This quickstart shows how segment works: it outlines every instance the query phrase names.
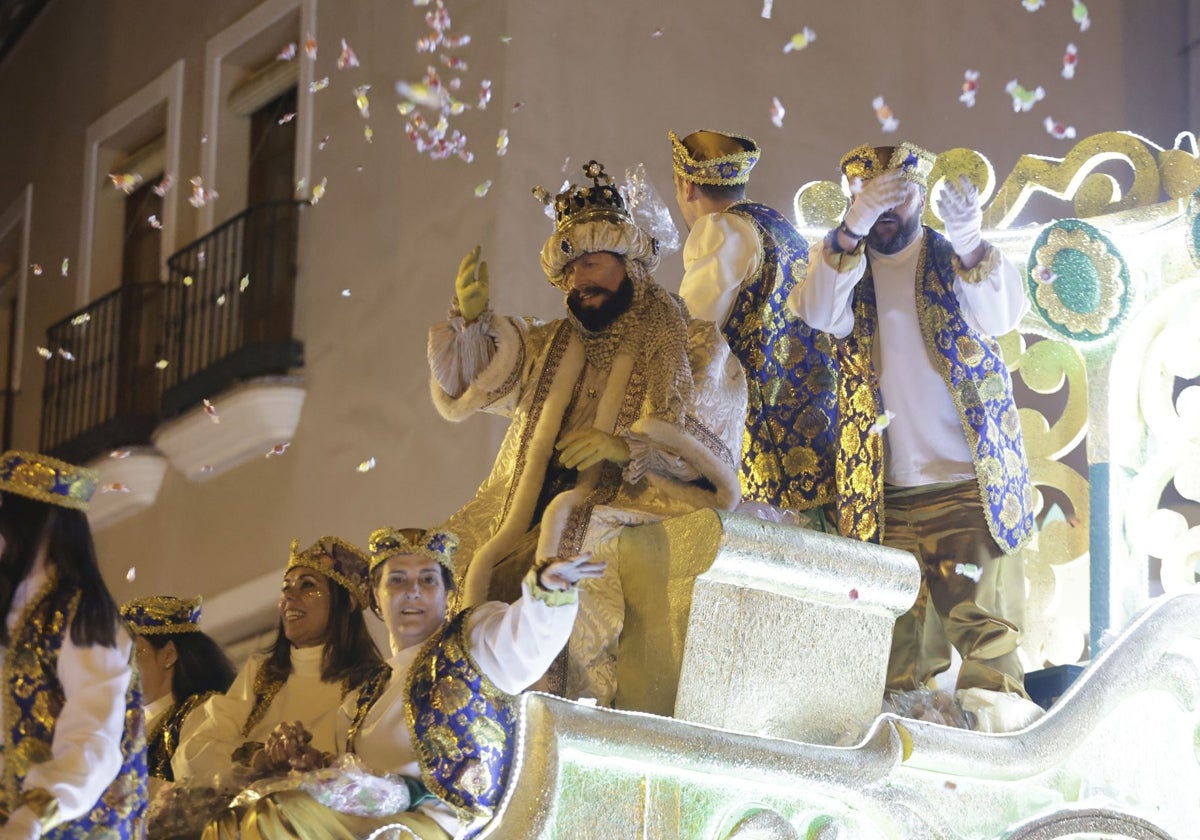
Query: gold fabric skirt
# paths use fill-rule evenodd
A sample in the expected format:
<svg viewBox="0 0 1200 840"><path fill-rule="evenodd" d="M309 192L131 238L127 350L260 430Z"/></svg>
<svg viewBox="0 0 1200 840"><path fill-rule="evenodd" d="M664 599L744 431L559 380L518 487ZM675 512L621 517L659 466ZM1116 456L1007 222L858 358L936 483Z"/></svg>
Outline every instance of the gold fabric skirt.
<svg viewBox="0 0 1200 840"><path fill-rule="evenodd" d="M450 840L450 836L434 820L422 813L414 811L378 818L360 817L337 812L319 803L301 791L281 791L266 796L249 805L229 810L207 825L201 840L334 840L364 840L372 836L378 840Z"/></svg>

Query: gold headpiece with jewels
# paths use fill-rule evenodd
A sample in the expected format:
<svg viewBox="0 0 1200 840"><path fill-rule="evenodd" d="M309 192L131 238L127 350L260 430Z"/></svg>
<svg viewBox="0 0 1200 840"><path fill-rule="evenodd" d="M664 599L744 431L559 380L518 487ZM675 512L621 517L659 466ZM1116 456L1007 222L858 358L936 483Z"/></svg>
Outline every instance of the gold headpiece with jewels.
<svg viewBox="0 0 1200 840"><path fill-rule="evenodd" d="M392 557L403 555L414 555L426 557L437 562L453 573L452 557L460 541L455 533L439 529L424 530L417 528L408 528L398 529L385 527L374 530L369 537L370 563L370 570L374 571L379 565Z"/></svg>
<svg viewBox="0 0 1200 840"><path fill-rule="evenodd" d="M43 502L86 512L88 504L98 485L99 476L91 470L70 464L43 454L24 451L11 450L0 455L0 490L14 493Z"/></svg>
<svg viewBox="0 0 1200 840"><path fill-rule="evenodd" d="M681 140L673 130L669 132L672 148L674 172L687 181L698 184L727 186L747 184L751 170L759 160L761 152L756 142L745 136L710 130L699 130ZM712 145L711 141L722 146L738 146L741 150L698 160L687 146L690 140L693 144Z"/></svg>
<svg viewBox="0 0 1200 840"><path fill-rule="evenodd" d="M567 292L563 276L564 267L587 253L610 252L622 258L640 263L649 275L658 267L658 241L638 225L631 216L619 191L601 163L592 160L583 166L584 175L593 181L592 186L578 186L571 184L554 198L555 230L543 246L541 259L544 272L554 285ZM550 194L543 186L533 188L533 195L544 204L551 204Z"/></svg>
<svg viewBox="0 0 1200 840"><path fill-rule="evenodd" d="M849 183L856 178L866 181L892 169L900 169L905 180L926 188L937 157L934 153L908 142L904 142L896 146L873 147L869 145L858 146L841 158L840 168Z"/></svg>
<svg viewBox="0 0 1200 840"><path fill-rule="evenodd" d="M368 603L369 589L369 556L360 548L338 537L326 536L320 538L304 551L299 551L299 540L292 540L289 562L284 573L298 567L310 568L325 575L330 579L349 591L356 600L359 608Z"/></svg>
<svg viewBox="0 0 1200 840"><path fill-rule="evenodd" d="M120 606L120 614L123 619L133 626L133 631L140 635L167 634L200 632L202 597L198 596L191 599L184 599L172 596L148 596L131 600Z"/></svg>

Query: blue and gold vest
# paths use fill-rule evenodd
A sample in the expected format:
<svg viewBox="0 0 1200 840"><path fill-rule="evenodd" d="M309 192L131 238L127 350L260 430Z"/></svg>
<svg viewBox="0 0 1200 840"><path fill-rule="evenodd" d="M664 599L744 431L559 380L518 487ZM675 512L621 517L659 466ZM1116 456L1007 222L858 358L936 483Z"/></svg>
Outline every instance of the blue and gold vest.
<svg viewBox="0 0 1200 840"><path fill-rule="evenodd" d="M25 776L32 766L50 759L55 724L66 700L57 672L58 657L80 599L80 590L65 586L59 587L52 576L42 590L37 594L14 629L3 670L5 694L4 793L10 812L18 806ZM145 737L140 682L134 675L125 697L125 725L121 743L122 765L112 782L88 814L57 826L41 835L49 840L131 840L143 837L148 792Z"/></svg>
<svg viewBox="0 0 1200 840"><path fill-rule="evenodd" d="M1033 533L1033 494L1018 412L1013 398L1012 381L995 338L974 329L966 322L954 292L954 250L943 236L927 227L917 270L916 305L923 338L956 406L965 436L972 453L983 508L994 540L1008 554L1020 548ZM856 437L865 452L868 445L880 447L879 435L868 432L878 417L881 398L873 375L859 376L843 418L844 442L849 448ZM866 273L856 287L854 297L854 333L860 337L859 348L871 348L878 319L869 259ZM862 462L863 477L882 495L882 454L872 463L865 456ZM844 377L871 370L870 352L848 355L842 369Z"/></svg>
<svg viewBox="0 0 1200 840"><path fill-rule="evenodd" d="M470 837L491 816L502 797L511 766L516 714L514 698L496 687L479 669L470 654L466 632L470 609L460 612L424 643L409 672L407 721L426 789L455 808L462 823L475 826L463 836ZM370 709L386 690L393 671L386 663L376 669L361 686L346 746L347 752L354 752L355 739Z"/></svg>
<svg viewBox="0 0 1200 840"><path fill-rule="evenodd" d="M857 507L861 493L849 482L855 473L840 445L839 418L845 397L838 374L844 345L858 340L853 336L843 342L810 327L789 312L786 301L793 287L805 278L809 247L801 235L777 210L752 202L737 202L724 211L750 220L759 236L762 257L757 273L742 284L722 331L745 371L749 388L749 401L740 472L743 497L792 510L804 510L834 501L841 533L863 539L878 539L878 528L865 528L863 516L842 514Z"/></svg>

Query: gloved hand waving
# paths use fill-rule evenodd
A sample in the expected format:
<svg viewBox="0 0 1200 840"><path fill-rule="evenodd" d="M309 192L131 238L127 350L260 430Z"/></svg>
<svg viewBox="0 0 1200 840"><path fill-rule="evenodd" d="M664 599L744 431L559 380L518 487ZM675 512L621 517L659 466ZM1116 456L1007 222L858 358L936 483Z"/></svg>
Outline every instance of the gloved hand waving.
<svg viewBox="0 0 1200 840"><path fill-rule="evenodd" d="M486 261L480 261L481 246L476 246L465 256L460 264L455 284L455 301L465 322L469 323L477 319L489 304L489 292L488 269Z"/></svg>
<svg viewBox="0 0 1200 840"><path fill-rule="evenodd" d="M982 221L982 214L977 187L964 175L958 177L957 182L945 181L939 193L936 204L937 210L944 223L946 236L959 258L966 258L975 252L982 243L981 231Z"/></svg>

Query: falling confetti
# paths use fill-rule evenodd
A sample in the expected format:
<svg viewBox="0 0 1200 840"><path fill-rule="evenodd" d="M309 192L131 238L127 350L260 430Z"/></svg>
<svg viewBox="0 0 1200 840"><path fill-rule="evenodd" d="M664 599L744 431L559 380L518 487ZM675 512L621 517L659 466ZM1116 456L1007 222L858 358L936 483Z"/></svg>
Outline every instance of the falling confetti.
<svg viewBox="0 0 1200 840"><path fill-rule="evenodd" d="M376 467L376 463L375 458L371 457L360 463L356 468L357 472L361 473L365 473L372 470Z"/></svg>
<svg viewBox="0 0 1200 840"><path fill-rule="evenodd" d="M1090 26L1090 20L1087 6L1079 0L1073 0L1072 17L1079 26L1081 32L1086 31Z"/></svg>
<svg viewBox="0 0 1200 840"><path fill-rule="evenodd" d="M788 42L784 45L783 50L784 54L801 51L816 40L816 33L810 28L805 26L801 31L791 36Z"/></svg>
<svg viewBox="0 0 1200 840"><path fill-rule="evenodd" d="M194 280L191 275L185 275L181 282L184 287L189 287L193 284Z"/></svg>
<svg viewBox="0 0 1200 840"><path fill-rule="evenodd" d="M1076 136L1076 130L1074 126L1066 125L1060 122L1055 121L1051 116L1047 116L1043 123L1047 133L1056 139L1074 139Z"/></svg>
<svg viewBox="0 0 1200 840"><path fill-rule="evenodd" d="M323 177L320 183L313 187L310 200L310 204L315 206L325 195L327 182L327 178Z"/></svg>
<svg viewBox="0 0 1200 840"><path fill-rule="evenodd" d="M277 124L282 125L286 124L290 122L295 118L296 114L295 112L288 112L283 115L278 119Z"/></svg>
<svg viewBox="0 0 1200 840"><path fill-rule="evenodd" d="M1043 284L1052 284L1057 278L1056 273L1048 266L1038 264L1032 269L1031 274L1036 281Z"/></svg>
<svg viewBox="0 0 1200 840"><path fill-rule="evenodd" d="M48 348L40 345L36 347L37 353L44 359L48 360L54 357L54 353Z"/></svg>
<svg viewBox="0 0 1200 840"><path fill-rule="evenodd" d="M443 65L456 72L466 72L468 69L468 64L463 58L456 56L452 56L444 53L440 55L440 59Z"/></svg>
<svg viewBox="0 0 1200 840"><path fill-rule="evenodd" d="M474 190L474 193L477 198L482 198L486 196L492 186L492 181L489 179L477 185Z"/></svg>
<svg viewBox="0 0 1200 840"><path fill-rule="evenodd" d="M250 284L250 278L248 274L242 277L239 282L239 293L244 293Z"/></svg>
<svg viewBox="0 0 1200 840"><path fill-rule="evenodd" d="M277 60L290 61L295 58L297 51L297 46L295 42L290 42L283 47L277 56Z"/></svg>
<svg viewBox="0 0 1200 840"><path fill-rule="evenodd" d="M351 290L348 288L341 290L341 295L343 298L347 298L351 297Z"/></svg>
<svg viewBox="0 0 1200 840"><path fill-rule="evenodd" d="M72 318L70 322L71 326L78 327L87 323L92 319L89 313L84 312Z"/></svg>
<svg viewBox="0 0 1200 840"><path fill-rule="evenodd" d="M1068 43L1064 53L1062 70L1061 73L1063 78L1068 80L1074 78L1078 57L1077 46L1073 43Z"/></svg>
<svg viewBox="0 0 1200 840"><path fill-rule="evenodd" d="M1045 4L1045 0L1022 0L1022 4L1025 9L1030 12L1034 12L1042 8Z"/></svg>
<svg viewBox="0 0 1200 840"><path fill-rule="evenodd" d="M71 362L75 361L75 356L70 352L63 348L59 348L57 351L58 355L66 361Z"/></svg>
<svg viewBox="0 0 1200 840"><path fill-rule="evenodd" d="M135 173L110 173L109 176L115 188L121 190L127 195L131 194L142 182L142 175Z"/></svg>
<svg viewBox="0 0 1200 840"><path fill-rule="evenodd" d="M156 214L152 214L146 219L151 228L157 230L162 230L163 228L162 222L158 218Z"/></svg>
<svg viewBox="0 0 1200 840"><path fill-rule="evenodd" d="M192 194L188 200L193 207L198 209L203 207L208 203L218 198L217 191L210 189L206 189L203 185L203 180L201 176L194 176L190 181L192 188Z"/></svg>
<svg viewBox="0 0 1200 840"><path fill-rule="evenodd" d="M131 454L131 450L113 450L109 455L109 459L122 460L128 458Z"/></svg>
<svg viewBox="0 0 1200 840"><path fill-rule="evenodd" d="M307 186L307 181L305 178L301 178L297 181L295 189L296 193L303 193Z"/></svg>
<svg viewBox="0 0 1200 840"><path fill-rule="evenodd" d="M890 108L885 102L883 96L877 96L872 102L872 106L884 132L887 133L895 132L899 126L899 122Z"/></svg>
<svg viewBox="0 0 1200 840"><path fill-rule="evenodd" d="M272 448L265 453L265 457L268 458L284 455L290 444L290 442L285 442L283 443L275 444Z"/></svg>
<svg viewBox="0 0 1200 840"><path fill-rule="evenodd" d="M221 293L216 299L216 305L219 307L224 306L227 301L227 296L225 293Z"/></svg>
<svg viewBox="0 0 1200 840"><path fill-rule="evenodd" d="M134 582L136 578L136 567L130 567L126 573L125 577L128 582Z"/></svg>
<svg viewBox="0 0 1200 840"><path fill-rule="evenodd" d="M570 156L566 156L562 165L561 170L564 174L568 172L570 165L571 160Z"/></svg>
<svg viewBox="0 0 1200 840"><path fill-rule="evenodd" d="M329 135L325 135L318 143L318 151L323 151L329 143L330 137Z"/></svg>
<svg viewBox="0 0 1200 840"><path fill-rule="evenodd" d="M399 95L410 102L432 108L441 108L446 102L448 95L442 88L440 84L432 85L427 82L409 83L402 80L396 83L396 90Z"/></svg>
<svg viewBox="0 0 1200 840"><path fill-rule="evenodd" d="M32 272L35 276L41 276L43 273L43 267L38 263L32 263L30 267Z"/></svg>
<svg viewBox="0 0 1200 840"><path fill-rule="evenodd" d="M205 464L200 467L199 472L202 474L210 474L214 471L214 467L209 464Z"/></svg>
<svg viewBox="0 0 1200 840"><path fill-rule="evenodd" d="M970 563L957 563L955 569L955 573L971 579L975 583L979 582L983 574L983 570L980 566Z"/></svg>
<svg viewBox="0 0 1200 840"><path fill-rule="evenodd" d="M656 28L651 34L651 38L660 38L663 34L664 31L663 28Z"/></svg>
<svg viewBox="0 0 1200 840"><path fill-rule="evenodd" d="M492 82L488 79L484 79L481 83L478 99L478 109L485 110L490 102L492 94L491 89Z"/></svg>
<svg viewBox="0 0 1200 840"><path fill-rule="evenodd" d="M320 79L310 82L309 88L310 92L316 93L328 87L330 82L330 78L326 76Z"/></svg>
<svg viewBox="0 0 1200 840"><path fill-rule="evenodd" d="M152 189L155 194L159 197L165 197L168 192L172 189L175 180L173 175L169 174L165 174L161 180Z"/></svg>
<svg viewBox="0 0 1200 840"><path fill-rule="evenodd" d="M1045 90L1040 86L1032 90L1027 89L1019 84L1017 80L1013 79L1006 86L1006 91L1012 98L1014 112L1029 112L1037 102L1045 97Z"/></svg>
<svg viewBox="0 0 1200 840"><path fill-rule="evenodd" d="M786 110L780 101L777 97L773 97L770 112L770 121L778 128L782 128Z"/></svg>
<svg viewBox="0 0 1200 840"><path fill-rule="evenodd" d="M304 48L306 57L311 61L315 61L317 57L317 42L311 34L308 34L305 39Z"/></svg>
<svg viewBox="0 0 1200 840"><path fill-rule="evenodd" d="M345 38L341 38L341 51L336 63L338 71L348 68L354 68L359 66L359 62L354 52L348 44Z"/></svg>
<svg viewBox="0 0 1200 840"><path fill-rule="evenodd" d="M964 79L960 96L958 100L971 109L975 106L978 84L979 72L971 69L964 70Z"/></svg>
<svg viewBox="0 0 1200 840"><path fill-rule="evenodd" d="M102 494L107 493L129 493L131 490L128 485L120 482L113 482L101 486L100 491Z"/></svg>
<svg viewBox="0 0 1200 840"><path fill-rule="evenodd" d="M363 132L365 141L369 144L373 142L373 130L370 125L366 125ZM362 171L362 165L355 168L360 172Z"/></svg>
<svg viewBox="0 0 1200 840"><path fill-rule="evenodd" d="M511 111L514 113L521 110L525 105L525 101L516 101L512 106Z"/></svg>
<svg viewBox="0 0 1200 840"><path fill-rule="evenodd" d="M507 129L500 129L496 142L496 152L498 156L505 156L507 152L509 144L509 138Z"/></svg>
<svg viewBox="0 0 1200 840"><path fill-rule="evenodd" d="M64 258L61 264L61 276L67 277L69 273L69 258Z"/></svg>
<svg viewBox="0 0 1200 840"><path fill-rule="evenodd" d="M877 416L876 420L868 430L868 434L879 434L887 428L895 417L895 413L890 410L886 410Z"/></svg>
<svg viewBox="0 0 1200 840"><path fill-rule="evenodd" d="M155 364L156 370L162 371L166 369L169 365L169 360L165 359L159 359Z"/></svg>
<svg viewBox="0 0 1200 840"><path fill-rule="evenodd" d="M353 92L355 99L356 105L361 115L365 118L369 118L369 102L367 94L371 87L369 83L354 88Z"/></svg>
<svg viewBox="0 0 1200 840"><path fill-rule="evenodd" d="M761 11L761 17L765 19L770 19L772 15L773 0L763 0L763 3Z"/></svg>

